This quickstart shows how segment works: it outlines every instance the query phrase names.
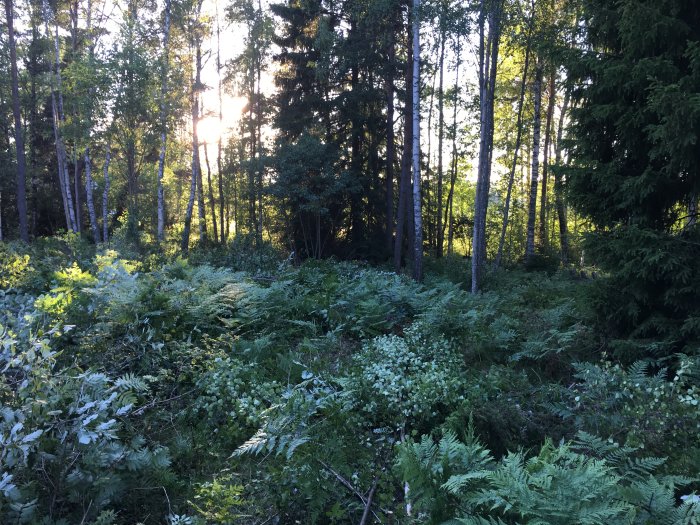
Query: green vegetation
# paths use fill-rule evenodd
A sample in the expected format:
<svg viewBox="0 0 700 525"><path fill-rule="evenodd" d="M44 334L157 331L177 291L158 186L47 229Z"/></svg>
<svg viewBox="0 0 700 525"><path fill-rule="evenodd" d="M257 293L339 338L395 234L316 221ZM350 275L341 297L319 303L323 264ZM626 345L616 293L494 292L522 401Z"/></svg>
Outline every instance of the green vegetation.
<svg viewBox="0 0 700 525"><path fill-rule="evenodd" d="M0 26L0 525L700 525L700 0L4 0Z"/></svg>
<svg viewBox="0 0 700 525"><path fill-rule="evenodd" d="M607 352L609 343L592 305L604 282L566 271L551 273L501 271L488 275L485 292L475 296L449 278L451 261L429 263L424 284L381 270L349 262L310 261L296 268L275 255L242 257L234 244L228 251L191 253L191 261L154 254L132 261L69 237L25 246L3 246L2 338L0 515L4 523L174 524L259 523L271 518L281 523L353 523L364 522L503 524L684 524L697 522L700 508L691 495L697 487L700 361L696 355L677 355L669 369L648 358L628 366L614 361Z"/></svg>

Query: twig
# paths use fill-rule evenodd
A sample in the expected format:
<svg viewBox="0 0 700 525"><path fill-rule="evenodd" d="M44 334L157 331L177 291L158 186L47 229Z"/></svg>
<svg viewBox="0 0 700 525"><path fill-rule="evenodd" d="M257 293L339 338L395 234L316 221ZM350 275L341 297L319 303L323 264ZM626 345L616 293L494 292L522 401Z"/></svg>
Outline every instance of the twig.
<svg viewBox="0 0 700 525"><path fill-rule="evenodd" d="M367 500L363 514L359 525L366 525L371 509L372 504L374 495L377 487L378 481L378 477L375 477L372 486L368 495Z"/></svg>
<svg viewBox="0 0 700 525"><path fill-rule="evenodd" d="M379 516L371 509L372 505L373 493L376 489L377 478L375 478L375 485L366 499L349 481L327 464L321 460L317 460L325 469L335 476L338 481L355 495L362 502L365 507L365 512L369 509L373 516L380 522ZM385 514L389 514L388 510L378 507L381 512Z"/></svg>

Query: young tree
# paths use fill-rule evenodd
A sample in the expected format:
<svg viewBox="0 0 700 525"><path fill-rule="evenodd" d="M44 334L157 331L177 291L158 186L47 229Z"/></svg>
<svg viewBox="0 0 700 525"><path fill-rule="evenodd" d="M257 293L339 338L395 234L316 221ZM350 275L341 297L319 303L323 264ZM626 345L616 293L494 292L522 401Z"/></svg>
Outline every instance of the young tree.
<svg viewBox="0 0 700 525"><path fill-rule="evenodd" d="M14 119L16 160L17 164L16 193L20 238L25 242L29 242L29 233L27 215L26 182L26 165L24 145L24 133L22 125L20 106L17 58L14 29L14 12L12 0L4 0L10 56L12 103L12 110Z"/></svg>
<svg viewBox="0 0 700 525"><path fill-rule="evenodd" d="M479 67L478 76L479 84L480 126L480 136L479 159L474 212L474 220L472 258L472 293L480 292L482 275L486 260L486 225L493 144L493 131L495 91L502 18L504 4L503 0L481 0L479 11Z"/></svg>
<svg viewBox="0 0 700 525"><path fill-rule="evenodd" d="M163 183L163 178L166 158L168 122L168 79L170 58L169 53L171 18L171 0L165 0L161 64L160 120L160 151L158 164L157 187L157 211L158 215L157 224L157 238L160 243L164 240L165 216L165 201Z"/></svg>
<svg viewBox="0 0 700 525"><path fill-rule="evenodd" d="M509 217L512 193L522 140L523 128L523 115L532 44L532 34L535 17L536 7L535 0L533 0L527 28L524 62L520 88L516 121L516 137L511 168L509 174L503 219L497 254L494 264L495 267L499 267L502 257Z"/></svg>
<svg viewBox="0 0 700 525"><path fill-rule="evenodd" d="M413 138L412 159L413 181L413 211L414 233L413 258L413 278L420 282L423 278L423 237L420 164L420 13L420 0L413 0L413 18L412 22L413 42L413 49L412 66L413 70L412 81L412 130Z"/></svg>
<svg viewBox="0 0 700 525"><path fill-rule="evenodd" d="M541 121L542 85L544 67L542 57L538 56L533 87L534 109L532 159L532 165L530 179L530 189L528 205L528 215L526 235L525 262L529 263L535 255L535 237L536 205L538 184L539 168Z"/></svg>

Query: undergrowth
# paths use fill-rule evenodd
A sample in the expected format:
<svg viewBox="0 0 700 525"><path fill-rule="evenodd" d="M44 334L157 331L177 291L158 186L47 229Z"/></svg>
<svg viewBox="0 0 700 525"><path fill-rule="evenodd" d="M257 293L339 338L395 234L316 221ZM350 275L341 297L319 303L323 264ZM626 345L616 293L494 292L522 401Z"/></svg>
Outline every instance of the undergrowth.
<svg viewBox="0 0 700 525"><path fill-rule="evenodd" d="M699 510L692 490L697 488L700 366L696 355L678 355L672 362L645 358L631 365L613 361L592 305L596 282L567 272L549 274L511 270L490 274L486 292L472 296L456 271L460 261L430 262L425 284L355 262L311 261L298 266L267 248L258 254L243 240L208 255L195 251L189 261L155 251L133 260L122 257L117 251L95 251L75 237L23 246L1 245L0 270L0 521L4 523L83 524L180 523L358 523L365 512L376 523L604 523L693 523Z"/></svg>

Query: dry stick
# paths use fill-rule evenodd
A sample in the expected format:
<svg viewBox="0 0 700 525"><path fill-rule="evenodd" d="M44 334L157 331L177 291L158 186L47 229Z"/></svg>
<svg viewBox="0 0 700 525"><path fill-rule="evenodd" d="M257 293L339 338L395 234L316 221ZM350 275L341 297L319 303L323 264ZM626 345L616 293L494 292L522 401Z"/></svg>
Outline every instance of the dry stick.
<svg viewBox="0 0 700 525"><path fill-rule="evenodd" d="M345 487L357 497L367 509L368 503L371 507L371 501L360 493L349 481L336 471L328 464L321 460L317 459L317 461L341 483ZM387 510L380 507L377 508L384 514L390 514ZM379 520L378 516L372 509L371 511L374 517ZM369 493L373 496L372 491ZM377 482L375 477L375 484Z"/></svg>
<svg viewBox="0 0 700 525"><path fill-rule="evenodd" d="M367 502L359 525L366 525L371 509L373 499L378 483L378 479L379 478L375 477L371 488L367 498Z"/></svg>

